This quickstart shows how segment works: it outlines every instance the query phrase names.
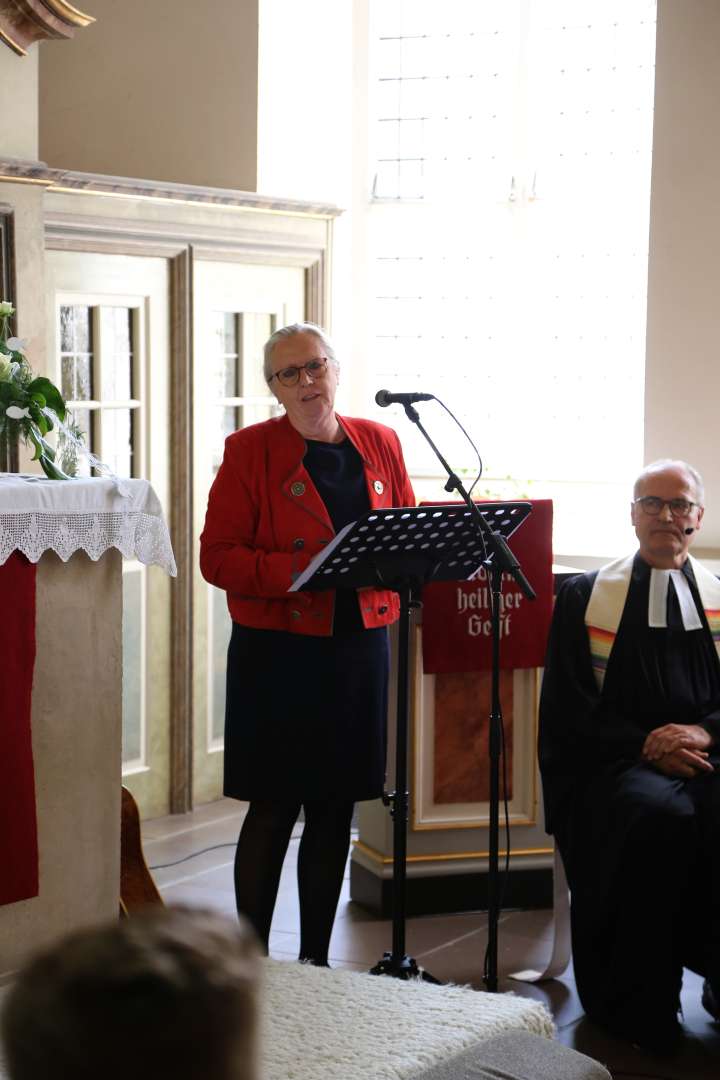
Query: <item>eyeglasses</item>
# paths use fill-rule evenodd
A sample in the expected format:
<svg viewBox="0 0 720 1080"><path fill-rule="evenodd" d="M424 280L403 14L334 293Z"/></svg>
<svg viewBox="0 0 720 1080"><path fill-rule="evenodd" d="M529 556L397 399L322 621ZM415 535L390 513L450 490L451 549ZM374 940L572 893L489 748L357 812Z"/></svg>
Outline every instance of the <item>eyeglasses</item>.
<svg viewBox="0 0 720 1080"><path fill-rule="evenodd" d="M288 387L297 385L300 379L301 372L305 372L307 376L314 380L323 378L327 372L328 358L320 358L311 360L302 365L297 366L293 365L287 367L276 372L269 378L268 383L276 378L281 385Z"/></svg>
<svg viewBox="0 0 720 1080"><path fill-rule="evenodd" d="M698 504L682 498L675 498L667 500L662 499L656 496L644 496L634 500L634 503L640 505L645 513L651 516L658 516L666 505L668 506L673 517L683 517L688 515Z"/></svg>

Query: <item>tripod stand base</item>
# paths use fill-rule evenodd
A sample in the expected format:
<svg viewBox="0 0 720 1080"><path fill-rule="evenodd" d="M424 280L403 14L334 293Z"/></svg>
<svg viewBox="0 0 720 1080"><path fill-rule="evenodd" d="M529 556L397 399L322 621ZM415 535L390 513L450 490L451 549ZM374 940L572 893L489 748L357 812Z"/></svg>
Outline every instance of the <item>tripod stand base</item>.
<svg viewBox="0 0 720 1080"><path fill-rule="evenodd" d="M435 985L442 985L441 981L423 969L418 967L414 958L406 956L398 957L389 952L384 952L383 959L370 970L370 975L385 975L405 980L416 978Z"/></svg>

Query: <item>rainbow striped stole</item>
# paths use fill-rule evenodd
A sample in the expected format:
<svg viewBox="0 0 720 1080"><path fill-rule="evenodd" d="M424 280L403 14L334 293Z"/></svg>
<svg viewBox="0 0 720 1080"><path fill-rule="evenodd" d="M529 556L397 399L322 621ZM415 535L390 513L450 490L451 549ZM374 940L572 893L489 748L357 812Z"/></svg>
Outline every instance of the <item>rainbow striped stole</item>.
<svg viewBox="0 0 720 1080"><path fill-rule="evenodd" d="M720 657L720 609L710 609L706 608L705 612L714 643Z"/></svg>
<svg viewBox="0 0 720 1080"><path fill-rule="evenodd" d="M613 647L616 635L610 631L597 627L588 625L587 627L592 667L600 689L604 679L608 661Z"/></svg>
<svg viewBox="0 0 720 1080"><path fill-rule="evenodd" d="M585 615L591 661L598 688L602 689L608 663L624 608L630 583L634 556L629 556L615 561L601 568L598 572ZM718 658L720 663L720 581L692 556L687 556L690 560L698 590Z"/></svg>
<svg viewBox="0 0 720 1080"><path fill-rule="evenodd" d="M630 583L634 556L630 556L608 563L598 571L585 614L585 622L587 630L592 667L599 690L602 690L608 662L615 640L617 631L625 604Z"/></svg>
<svg viewBox="0 0 720 1080"><path fill-rule="evenodd" d="M718 658L720 663L720 580L689 554L689 559L692 567L704 611Z"/></svg>

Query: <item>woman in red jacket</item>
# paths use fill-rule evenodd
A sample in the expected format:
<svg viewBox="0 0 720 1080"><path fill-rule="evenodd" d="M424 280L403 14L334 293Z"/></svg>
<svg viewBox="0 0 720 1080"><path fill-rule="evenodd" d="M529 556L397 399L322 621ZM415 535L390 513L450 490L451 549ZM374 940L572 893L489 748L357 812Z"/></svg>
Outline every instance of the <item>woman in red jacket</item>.
<svg viewBox="0 0 720 1080"><path fill-rule="evenodd" d="M354 801L380 797L384 784L388 663L387 625L396 620L400 607L395 593L380 589L287 593L294 579L342 527L373 508L415 505L396 432L375 422L338 416L334 408L339 366L325 332L311 324L295 324L275 332L265 345L265 378L286 412L283 416L237 431L226 440L224 459L210 492L200 556L201 571L208 582L226 591L233 626L228 655L224 794L250 802L234 859L237 909L252 921L266 948L285 853L301 807L306 819L298 855L301 934L300 959L327 966L329 942L347 857Z"/></svg>

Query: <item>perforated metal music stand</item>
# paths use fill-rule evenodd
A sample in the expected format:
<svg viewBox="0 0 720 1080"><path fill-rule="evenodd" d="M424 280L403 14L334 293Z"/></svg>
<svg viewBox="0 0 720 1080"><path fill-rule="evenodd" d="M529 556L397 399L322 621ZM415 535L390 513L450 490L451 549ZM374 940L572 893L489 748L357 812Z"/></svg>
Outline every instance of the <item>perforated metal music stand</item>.
<svg viewBox="0 0 720 1080"><path fill-rule="evenodd" d="M419 580L422 585L441 580L465 580L471 578L487 558L484 539L478 531L475 514L465 506L457 504L373 510L343 528L295 581L290 591L320 591L331 588L395 587L394 582L410 579ZM482 503L476 504L488 529L508 539L532 510L528 502Z"/></svg>
<svg viewBox="0 0 720 1080"><path fill-rule="evenodd" d="M373 510L344 528L295 581L290 591L320 591L328 589L373 587L388 588L399 593L401 606L398 640L398 659L395 790L382 797L393 818L393 933L392 952L387 952L370 973L391 975L400 978L420 977L437 983L432 976L418 968L414 959L405 955L406 846L408 811L407 770L407 746L409 681L410 609L420 606L421 588L433 581L471 579L482 566L493 566L493 557L478 526L478 514L463 504ZM486 531L507 540L532 510L529 503L478 503Z"/></svg>

